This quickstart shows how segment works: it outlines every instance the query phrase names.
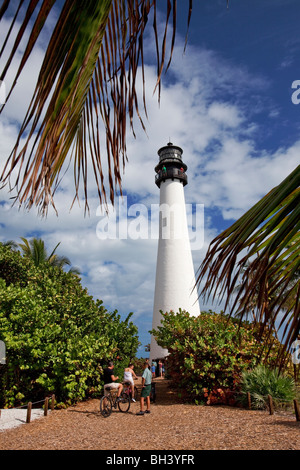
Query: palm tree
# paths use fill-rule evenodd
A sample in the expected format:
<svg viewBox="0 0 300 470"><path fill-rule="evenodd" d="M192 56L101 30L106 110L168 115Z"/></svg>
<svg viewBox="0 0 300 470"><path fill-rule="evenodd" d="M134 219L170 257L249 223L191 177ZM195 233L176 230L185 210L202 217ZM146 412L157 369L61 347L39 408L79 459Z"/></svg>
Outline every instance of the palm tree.
<svg viewBox="0 0 300 470"><path fill-rule="evenodd" d="M176 32L177 0L166 0L167 10L165 28L160 51L157 23L157 0L65 0L47 48L34 93L15 145L5 165L0 181L5 184L10 180L15 169L17 173L15 184L18 202L28 208L35 205L45 214L50 203L55 207L53 197L68 158L74 158L75 199L78 195L79 183L82 176L87 209L87 167L92 164L101 204L106 202L105 178L102 167L102 148L100 151L100 120L106 143L110 199L113 204L115 190L121 190L121 174L126 162L126 119L128 114L133 133L133 118L136 113L144 127L139 109L136 87L138 69L141 65L143 85L144 78L143 40L149 18L153 11L153 27L157 56L157 88L160 95L160 81L166 57L167 28L171 17L173 26L169 64L171 60ZM16 38L0 77L3 82L11 66L28 25L31 29L20 63L7 98L9 98L41 32L56 0L39 2L31 0L22 18ZM0 55L8 48L12 27L16 25L23 2L12 2L5 0L0 8L0 20L13 11L13 18L1 51ZM189 24L192 8L192 0L187 3ZM143 102L146 112L145 93Z"/></svg>
<svg viewBox="0 0 300 470"><path fill-rule="evenodd" d="M261 325L261 331L274 328L277 318L279 322L277 329L283 328L283 345L281 357L283 363L299 333L300 327L300 281L299 277L300 261L300 168L299 165L288 177L266 195L230 227L215 238L211 243L198 272L197 283L199 287L203 281L200 292L205 298L209 297L213 299L226 299L225 308L228 307L234 293L236 296L230 308L230 313L234 312L238 305L242 317L255 302L256 307L255 321ZM282 316L282 309L286 310Z"/></svg>

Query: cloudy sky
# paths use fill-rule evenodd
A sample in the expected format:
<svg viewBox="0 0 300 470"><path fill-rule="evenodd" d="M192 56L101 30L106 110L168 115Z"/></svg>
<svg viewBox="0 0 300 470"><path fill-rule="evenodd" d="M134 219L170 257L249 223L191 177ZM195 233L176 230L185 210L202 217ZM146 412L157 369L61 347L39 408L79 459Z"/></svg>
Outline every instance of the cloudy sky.
<svg viewBox="0 0 300 470"><path fill-rule="evenodd" d="M102 299L108 310L117 309L124 317L132 310L142 344L139 354L143 354L145 345L150 342L155 274L157 243L157 205L159 201L159 191L154 182L154 168L158 160L157 150L169 141L183 148L183 158L188 167L189 184L185 189L187 207L190 212L199 211L201 221L204 207L204 227L191 216L189 220L201 235L191 232L194 264L197 271L211 239L230 225L273 187L280 183L300 162L300 108L295 80L300 80L300 37L299 32L300 4L298 0L230 0L228 10L225 0L195 0L186 53L183 55L187 18L187 0L179 0L179 21L172 66L163 78L160 106L153 92L156 80L153 39L149 38L145 52L148 120L144 117L147 133L135 122L136 139L128 132L128 161L123 179L123 200L117 197L115 212L110 210L109 224L103 217L98 201L94 183L90 179L89 196L90 215L85 215L83 202L70 209L74 194L73 169L66 173L55 199L58 217L51 208L46 219L39 217L35 208L29 212L11 206L10 194L3 188L0 193L0 241L11 240L20 241L20 237L43 237L50 252L59 241L58 253L69 257L73 265L79 268L82 274L82 283L94 297ZM54 19L52 15L12 96L0 118L0 164L2 168L12 148L34 87L38 71ZM0 45L3 40L8 23L4 22L0 32ZM201 309L221 307L202 303L200 298ZM166 1L161 0L160 5L165 7Z"/></svg>

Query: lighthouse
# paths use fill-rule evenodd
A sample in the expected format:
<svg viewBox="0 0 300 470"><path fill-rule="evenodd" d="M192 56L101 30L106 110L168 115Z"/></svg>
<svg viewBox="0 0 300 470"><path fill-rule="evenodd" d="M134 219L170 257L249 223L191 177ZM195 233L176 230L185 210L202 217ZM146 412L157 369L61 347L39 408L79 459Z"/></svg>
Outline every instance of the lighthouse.
<svg viewBox="0 0 300 470"><path fill-rule="evenodd" d="M155 168L155 182L160 190L159 231L154 301L152 328L157 329L161 321L161 311L164 313L169 311L178 312L180 308L187 311L192 316L200 316L200 310L197 291L195 287L195 276L188 230L184 191L184 187L188 184L187 173L187 166L182 159L183 150L177 146L169 143L158 151L159 162ZM159 346L152 335L150 347L150 360L163 359L168 355L168 351Z"/></svg>

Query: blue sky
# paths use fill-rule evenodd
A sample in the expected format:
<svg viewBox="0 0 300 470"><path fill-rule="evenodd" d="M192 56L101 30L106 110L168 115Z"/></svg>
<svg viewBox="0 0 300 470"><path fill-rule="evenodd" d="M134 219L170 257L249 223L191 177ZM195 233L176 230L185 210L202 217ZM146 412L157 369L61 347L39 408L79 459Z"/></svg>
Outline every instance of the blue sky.
<svg viewBox="0 0 300 470"><path fill-rule="evenodd" d="M133 217L121 222L145 227L152 212L153 233L157 228L157 219L152 208L159 203L159 191L154 182L154 168L158 159L157 150L170 140L184 149L183 158L188 167L189 185L185 188L186 202L191 206L204 205L204 242L202 248L192 249L195 269L199 267L211 239L231 224L299 164L300 146L300 106L292 103L292 83L300 78L300 39L299 30L300 4L298 0L230 0L228 10L225 0L194 0L187 50L183 55L187 17L187 1L179 0L179 16L177 36L172 64L167 74L163 76L161 102L160 107L153 93L155 84L154 47L152 36L147 42L145 48L147 102L149 119L145 119L147 134L135 123L136 139L128 132L127 150L129 160L123 178L123 187L128 209ZM56 194L57 217L50 208L47 219L39 218L35 209L27 212L11 206L8 191L2 190L0 194L0 241L11 240L20 241L20 237L42 236L50 252L59 241L59 253L67 256L82 271L82 283L94 297L102 299L108 310L116 309L124 316L133 311L133 321L137 324L142 345L139 353L143 354L145 344L150 342L154 288L157 241L155 237L133 239L125 226L126 239L100 239L97 231L103 220L100 216L95 186L92 180L89 191L90 215L85 217L83 202L69 211L74 193L72 170L64 176L61 188ZM33 88L53 18L48 25L0 119L0 163L2 167L15 139ZM201 309L214 308L219 311L219 305L204 305L200 299ZM5 30L5 23L0 34L1 43Z"/></svg>

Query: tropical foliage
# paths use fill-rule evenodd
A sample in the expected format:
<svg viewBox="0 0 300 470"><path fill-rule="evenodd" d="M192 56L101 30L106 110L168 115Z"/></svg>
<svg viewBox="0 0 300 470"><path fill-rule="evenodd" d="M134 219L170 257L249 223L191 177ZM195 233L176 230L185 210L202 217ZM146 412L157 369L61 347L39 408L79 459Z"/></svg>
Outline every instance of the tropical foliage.
<svg viewBox="0 0 300 470"><path fill-rule="evenodd" d="M20 20L20 12L23 2L4 1L0 9L0 21L7 14L18 31L15 41L11 41L12 27L8 31L1 53L8 52L8 58L0 77L4 81L23 40L24 45L20 63L8 94L9 98L54 6L60 11L46 50L34 93L14 148L5 166L1 180L6 183L16 168L17 174L16 183L19 202L30 208L35 203L44 213L50 203L54 206L53 195L59 183L64 164L72 154L75 176L75 195L78 196L79 184L81 177L87 204L87 168L92 167L98 189L100 202L106 202L105 176L103 172L102 145L106 146L110 200L114 201L114 192L121 187L121 175L127 159L126 150L127 115L133 132L134 116L138 116L143 126L137 91L138 80L145 84L143 47L146 28L151 15L157 56L157 89L160 94L160 81L166 58L167 28L171 17L173 27L170 56L167 68L170 63L176 34L177 0L165 2L167 8L165 28L161 44L158 35L157 0L110 0L92 1L66 0L62 2L48 1L38 2L30 0L26 12ZM192 0L188 0L187 7L189 21L192 8ZM142 102L146 112L145 94ZM29 26L28 41L25 34Z"/></svg>
<svg viewBox="0 0 300 470"><path fill-rule="evenodd" d="M25 237L21 237L23 243L19 244L24 256L31 258L36 266L47 263L51 264L51 265L63 267L63 266L71 264L69 259L65 257L59 257L55 252L60 244L59 242L51 253L52 254L48 255L45 245L44 241L41 239L34 238L28 241Z"/></svg>
<svg viewBox="0 0 300 470"><path fill-rule="evenodd" d="M204 260L199 269L197 281L199 287L202 282L201 293L204 297L221 300L225 297L225 310L229 307L231 313L238 312L241 318L252 308L255 323L259 325L262 332L268 329L272 331L281 329L283 344L280 355L282 365L300 330L300 304L299 299L300 283L300 167L299 165L287 178L274 188L229 228L215 238L211 243Z"/></svg>
<svg viewBox="0 0 300 470"><path fill-rule="evenodd" d="M47 47L34 93L15 145L5 165L0 179L3 184L10 182L13 187L12 175L16 175L15 185L18 202L30 208L35 203L44 214L51 203L54 207L54 194L70 158L74 163L75 197L79 197L79 187L82 178L86 207L88 198L87 176L89 165L93 170L100 201L107 202L106 179L112 203L116 191L121 189L121 175L127 160L126 149L127 115L131 130L136 115L144 128L137 91L139 67L143 90L145 85L143 45L151 14L157 55L157 89L160 94L160 81L166 60L167 28L172 19L170 55L166 70L170 64L176 33L177 1L166 0L167 11L164 31L160 42L158 31L157 8L162 3L155 0L109 0L95 1L64 0ZM232 312L237 309L243 318L254 304L255 322L260 325L262 333L267 328L282 327L284 340L281 357L288 351L299 333L300 325L299 278L294 282L299 270L300 257L299 249L300 167L297 167L282 183L268 194L235 223L213 241L200 269L197 282L204 296L212 296L221 300L226 297L226 307L234 297ZM21 58L8 97L12 92L54 6L60 8L55 0L39 2L29 0L26 12L20 20L23 1L13 2L5 0L0 8L0 21L7 16L12 20L0 54L8 53L8 58L0 77L1 81L14 69L13 61L20 52L20 45L23 40ZM106 148L108 178L104 173L103 146ZM186 2L189 22L192 10L192 0ZM13 26L17 29L16 39L11 41ZM235 289L241 277L242 281L236 293ZM147 116L144 92L143 105Z"/></svg>
<svg viewBox="0 0 300 470"><path fill-rule="evenodd" d="M40 266L44 264L48 264L62 268L72 265L70 261L66 256L60 256L55 252L60 244L59 242L49 255L46 248L43 240L38 238L33 238L29 240L21 236L23 243L18 244L15 248L20 247L23 255L24 256L31 259L34 262L35 266ZM79 275L80 273L79 269L74 267L69 268L69 272Z"/></svg>
<svg viewBox="0 0 300 470"><path fill-rule="evenodd" d="M246 404L247 400L246 396L250 392L251 402L251 408L258 409L266 409L268 402L268 395L271 395L274 405L281 406L288 406L296 396L296 390L294 380L289 376L281 373L276 369L269 369L263 365L259 365L252 370L243 372L241 379L241 389L240 402Z"/></svg>
<svg viewBox="0 0 300 470"><path fill-rule="evenodd" d="M265 336L260 340L256 329L252 323L240 321L222 313L218 314L211 311L202 313L197 317L192 317L186 312L181 310L177 313L171 312L163 314L161 325L157 329L152 331L159 345L168 349L167 366L168 375L172 381L173 385L185 399L192 400L196 402L203 401L208 404L221 402L235 403L235 395L239 390L239 384L242 372L253 368L263 360L268 352L268 364L274 367L279 345L276 341L271 341Z"/></svg>
<svg viewBox="0 0 300 470"><path fill-rule="evenodd" d="M114 359L121 370L136 353L138 345L137 328L130 320L131 314L123 321L117 311L111 313L107 311L100 300L95 301L81 285L78 276L65 272L58 266L36 267L32 261L7 247L0 246L0 340L4 341L6 348L6 364L0 368L0 406L16 406L23 402L32 401L54 393L60 402L71 403L101 392L103 384L102 377L102 368L108 360Z"/></svg>

